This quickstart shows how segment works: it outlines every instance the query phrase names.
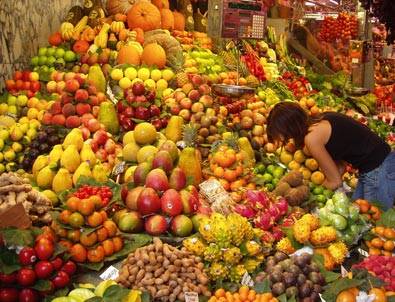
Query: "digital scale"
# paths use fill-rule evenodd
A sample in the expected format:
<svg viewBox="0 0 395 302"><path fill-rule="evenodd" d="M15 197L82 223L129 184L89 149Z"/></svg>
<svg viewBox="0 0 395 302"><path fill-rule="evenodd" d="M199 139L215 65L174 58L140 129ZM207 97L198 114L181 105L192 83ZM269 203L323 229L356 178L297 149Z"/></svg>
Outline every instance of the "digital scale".
<svg viewBox="0 0 395 302"><path fill-rule="evenodd" d="M266 8L261 1L251 0L209 0L208 5L208 34L212 37L234 39L263 39L264 37L266 25Z"/></svg>

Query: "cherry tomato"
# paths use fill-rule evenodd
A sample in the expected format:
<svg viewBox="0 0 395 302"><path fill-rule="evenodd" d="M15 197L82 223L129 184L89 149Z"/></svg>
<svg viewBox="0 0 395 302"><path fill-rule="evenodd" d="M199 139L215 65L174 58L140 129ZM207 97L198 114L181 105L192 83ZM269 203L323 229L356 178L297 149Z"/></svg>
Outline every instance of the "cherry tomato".
<svg viewBox="0 0 395 302"><path fill-rule="evenodd" d="M17 280L20 285L25 286L29 286L34 284L36 280L36 276L35 271L29 268L23 268L19 270L17 274Z"/></svg>
<svg viewBox="0 0 395 302"><path fill-rule="evenodd" d="M0 301L3 302L17 302L19 293L17 289L15 288L0 288Z"/></svg>
<svg viewBox="0 0 395 302"><path fill-rule="evenodd" d="M37 262L34 268L36 274L39 279L45 279L50 277L54 270L54 268L51 262L44 260L46 261L41 261Z"/></svg>
<svg viewBox="0 0 395 302"><path fill-rule="evenodd" d="M14 273L8 274L6 274L0 273L0 282L6 284L11 284L15 282L17 278L17 274L15 271Z"/></svg>
<svg viewBox="0 0 395 302"><path fill-rule="evenodd" d="M21 265L30 265L34 263L37 259L35 250L33 248L29 247L24 247L20 252L18 256L19 257L19 261Z"/></svg>
<svg viewBox="0 0 395 302"><path fill-rule="evenodd" d="M63 271L59 271L56 276L52 280L56 288L62 288L66 287L69 283L70 282L70 278L68 274L67 273Z"/></svg>
<svg viewBox="0 0 395 302"><path fill-rule="evenodd" d="M57 257L51 261L51 263L53 266L54 270L60 270L60 268L61 268L63 264L63 260L59 257Z"/></svg>
<svg viewBox="0 0 395 302"><path fill-rule="evenodd" d="M37 291L34 290L29 288L24 288L26 289L22 289L19 294L19 302L34 302L39 301L39 297Z"/></svg>
<svg viewBox="0 0 395 302"><path fill-rule="evenodd" d="M61 269L61 271L62 271L66 272L69 276L71 276L76 272L77 268L76 264L72 261L70 261L70 260L66 262Z"/></svg>
<svg viewBox="0 0 395 302"><path fill-rule="evenodd" d="M48 260L53 254L55 249L54 246L53 242L52 242L49 240L44 238L42 239L36 243L35 248L34 248L38 258L41 260Z"/></svg>

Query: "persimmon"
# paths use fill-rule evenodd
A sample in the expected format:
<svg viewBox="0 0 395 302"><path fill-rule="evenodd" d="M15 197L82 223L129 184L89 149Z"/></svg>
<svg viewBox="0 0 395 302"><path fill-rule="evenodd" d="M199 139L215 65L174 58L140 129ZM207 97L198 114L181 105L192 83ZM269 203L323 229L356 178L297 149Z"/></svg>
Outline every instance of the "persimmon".
<svg viewBox="0 0 395 302"><path fill-rule="evenodd" d="M395 246L394 242L392 240L388 240L386 241L385 241L383 245L383 249L386 251L389 251L390 252L394 250Z"/></svg>
<svg viewBox="0 0 395 302"><path fill-rule="evenodd" d="M375 220L379 220L381 216L381 212L380 209L375 206L372 205L369 210L371 213L372 218Z"/></svg>
<svg viewBox="0 0 395 302"><path fill-rule="evenodd" d="M71 249L73 245L72 242L71 242L68 240L60 240L59 243L62 246L67 250L70 251L70 249Z"/></svg>
<svg viewBox="0 0 395 302"><path fill-rule="evenodd" d="M92 227L96 227L102 224L103 223L103 219L102 215L98 212L94 212L89 216L87 218L87 224Z"/></svg>
<svg viewBox="0 0 395 302"><path fill-rule="evenodd" d="M108 232L106 228L102 227L97 230L96 229L97 239L100 243L101 242L107 239L108 237Z"/></svg>
<svg viewBox="0 0 395 302"><path fill-rule="evenodd" d="M236 172L234 170L226 169L224 173L224 179L230 182L232 182L236 180L237 178Z"/></svg>
<svg viewBox="0 0 395 302"><path fill-rule="evenodd" d="M116 252L120 251L123 247L123 242L122 238L118 237L116 237L112 238L112 239L114 246L114 252Z"/></svg>
<svg viewBox="0 0 395 302"><path fill-rule="evenodd" d="M247 297L247 300L251 302L255 301L256 297L256 293L255 290L250 290Z"/></svg>
<svg viewBox="0 0 395 302"><path fill-rule="evenodd" d="M90 199L82 199L78 205L78 212L79 212L84 215L87 216L93 213L95 209L95 203Z"/></svg>
<svg viewBox="0 0 395 302"><path fill-rule="evenodd" d="M78 205L80 201L80 199L76 197L71 197L67 200L66 205L66 206L70 211L74 212L78 210Z"/></svg>
<svg viewBox="0 0 395 302"><path fill-rule="evenodd" d="M225 290L222 288L220 288L216 290L214 294L214 295L216 298L225 297Z"/></svg>
<svg viewBox="0 0 395 302"><path fill-rule="evenodd" d="M116 225L113 221L109 220L108 220L103 223L103 227L107 230L109 238L110 237L112 237L116 235L118 229Z"/></svg>
<svg viewBox="0 0 395 302"><path fill-rule="evenodd" d="M75 243L79 242L81 234L80 230L76 229L78 230L69 230L67 234L67 238L73 242Z"/></svg>
<svg viewBox="0 0 395 302"><path fill-rule="evenodd" d="M354 202L359 206L361 213L367 213L369 210L370 206L369 202L363 199L358 199Z"/></svg>
<svg viewBox="0 0 395 302"><path fill-rule="evenodd" d="M95 248L91 249L88 250L87 254L87 258L89 262L96 263L103 261L104 257L105 257L104 248L100 245Z"/></svg>
<svg viewBox="0 0 395 302"><path fill-rule="evenodd" d="M108 239L104 241L103 240L102 244L104 251L105 256L111 256L114 252L114 245L113 240L109 239Z"/></svg>
<svg viewBox="0 0 395 302"><path fill-rule="evenodd" d="M356 296L354 294L347 290L344 290L337 295L336 302L356 302Z"/></svg>
<svg viewBox="0 0 395 302"><path fill-rule="evenodd" d="M368 255L381 255L381 251L379 249L375 248L370 248L368 253L370 254Z"/></svg>
<svg viewBox="0 0 395 302"><path fill-rule="evenodd" d="M374 248L378 248L379 249L383 247L384 241L380 238L377 237L371 240L371 244Z"/></svg>
<svg viewBox="0 0 395 302"><path fill-rule="evenodd" d="M106 211L103 210L99 212L101 215L103 219L103 222L107 220L108 220L108 216Z"/></svg>
<svg viewBox="0 0 395 302"><path fill-rule="evenodd" d="M97 236L96 232L91 232L93 233L85 234L81 234L80 239L80 243L85 246L88 247L93 246L97 241Z"/></svg>
<svg viewBox="0 0 395 302"><path fill-rule="evenodd" d="M87 252L85 247L81 244L77 243L71 247L70 252L72 260L76 261L81 263L86 261L87 256Z"/></svg>
<svg viewBox="0 0 395 302"><path fill-rule="evenodd" d="M384 236L385 228L382 226L376 226L374 229L374 233L380 236Z"/></svg>
<svg viewBox="0 0 395 302"><path fill-rule="evenodd" d="M102 208L102 200L100 196L96 195L93 195L89 197L89 201L90 199L95 205L95 207L98 211L98 209Z"/></svg>
<svg viewBox="0 0 395 302"><path fill-rule="evenodd" d="M382 289L378 288L373 288L369 291L369 295L374 295L376 296L374 302L386 302L387 300L387 298L384 291Z"/></svg>
<svg viewBox="0 0 395 302"><path fill-rule="evenodd" d="M388 239L395 239L395 230L391 228L385 228L383 236Z"/></svg>
<svg viewBox="0 0 395 302"><path fill-rule="evenodd" d="M65 223L63 224L68 224L69 222L70 217L72 213L70 210L63 210L60 214L58 218L60 222Z"/></svg>
<svg viewBox="0 0 395 302"><path fill-rule="evenodd" d="M224 169L222 167L218 166L213 170L214 175L219 178L222 178L224 175Z"/></svg>

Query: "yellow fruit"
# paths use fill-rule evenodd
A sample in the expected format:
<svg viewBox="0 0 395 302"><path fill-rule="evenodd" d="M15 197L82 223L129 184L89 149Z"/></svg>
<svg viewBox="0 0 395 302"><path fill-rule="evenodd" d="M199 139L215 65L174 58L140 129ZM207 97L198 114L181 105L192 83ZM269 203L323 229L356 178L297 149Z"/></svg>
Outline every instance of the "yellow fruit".
<svg viewBox="0 0 395 302"><path fill-rule="evenodd" d="M52 188L55 193L59 193L65 190L71 189L73 185L72 178L70 172L66 169L61 167L53 179L52 186Z"/></svg>
<svg viewBox="0 0 395 302"><path fill-rule="evenodd" d="M300 165L299 163L294 160L293 160L288 164L288 168L292 170L299 170L301 166Z"/></svg>
<svg viewBox="0 0 395 302"><path fill-rule="evenodd" d="M128 168L125 172L124 177L124 181L127 182L129 181L129 178L133 177L135 169L138 167L136 166L132 166Z"/></svg>
<svg viewBox="0 0 395 302"><path fill-rule="evenodd" d="M151 76L150 76L152 80L156 81L155 82L159 81L162 77L162 74L160 70L159 69L155 69L151 71Z"/></svg>
<svg viewBox="0 0 395 302"><path fill-rule="evenodd" d="M72 173L73 172L79 167L80 163L80 156L75 145L69 145L64 151L62 154L60 161L61 166L67 169L68 171Z"/></svg>
<svg viewBox="0 0 395 302"><path fill-rule="evenodd" d="M314 184L319 185L320 185L324 182L325 178L324 174L323 173L319 171L314 171L316 172L313 172L311 176L311 180Z"/></svg>
<svg viewBox="0 0 395 302"><path fill-rule="evenodd" d="M300 168L299 171L302 172L303 176L303 177L305 180L309 180L311 178L311 174L312 174L309 169L308 169L304 167Z"/></svg>
<svg viewBox="0 0 395 302"><path fill-rule="evenodd" d="M128 131L128 132L124 134L122 141L124 146L128 144L133 142L133 143L135 142L134 135L134 131Z"/></svg>
<svg viewBox="0 0 395 302"><path fill-rule="evenodd" d="M144 84L146 88L147 89L153 91L151 90L155 90L156 86L156 82L152 79L148 79L144 81Z"/></svg>
<svg viewBox="0 0 395 302"><path fill-rule="evenodd" d="M162 78L167 81L170 81L174 76L174 72L172 70L168 69L164 69L163 71L162 69Z"/></svg>
<svg viewBox="0 0 395 302"><path fill-rule="evenodd" d="M305 156L302 150L297 150L294 154L294 161L295 161L300 164L302 164L305 160Z"/></svg>
<svg viewBox="0 0 395 302"><path fill-rule="evenodd" d="M122 154L123 154L123 158L125 161L136 162L137 160L137 154L140 149L140 148L136 143L132 142L133 143L126 144L123 149Z"/></svg>
<svg viewBox="0 0 395 302"><path fill-rule="evenodd" d="M140 68L137 73L137 77L143 81L144 81L150 78L150 70L148 68L142 67L144 68Z"/></svg>
<svg viewBox="0 0 395 302"><path fill-rule="evenodd" d="M156 83L156 86L157 90L164 91L168 88L168 83L167 81L163 79L159 79Z"/></svg>
<svg viewBox="0 0 395 302"><path fill-rule="evenodd" d="M306 168L307 167L310 171L314 171L317 170L319 166L317 161L315 159L311 158L310 158L305 161Z"/></svg>
<svg viewBox="0 0 395 302"><path fill-rule="evenodd" d="M53 206L56 206L57 205L59 201L56 193L51 190L45 190L41 192L41 193L45 196L51 201Z"/></svg>
<svg viewBox="0 0 395 302"><path fill-rule="evenodd" d="M60 159L63 153L63 149L62 145L58 144L60 145L55 145L49 154L49 163L57 163Z"/></svg>
<svg viewBox="0 0 395 302"><path fill-rule="evenodd" d="M43 189L50 189L52 186L52 182L55 176L55 171L53 171L52 166L46 166L38 172L36 180L38 186Z"/></svg>
<svg viewBox="0 0 395 302"><path fill-rule="evenodd" d="M147 161L147 160L155 155L158 151L158 150L155 146L149 145L148 145L139 149L139 150L137 153L137 162L140 163Z"/></svg>
<svg viewBox="0 0 395 302"><path fill-rule="evenodd" d="M99 163L94 166L92 170L92 175L93 179L99 182L104 182L108 181L108 172L105 168L101 163Z"/></svg>
<svg viewBox="0 0 395 302"><path fill-rule="evenodd" d="M124 73L125 77L129 78L130 80L134 80L137 76L137 72L135 68L131 67L129 67L125 69Z"/></svg>
<svg viewBox="0 0 395 302"><path fill-rule="evenodd" d="M72 181L73 179L73 184L76 185L78 181L81 176L91 177L92 175L91 171L90 170L89 162L86 161L81 163L74 173L73 176Z"/></svg>
<svg viewBox="0 0 395 302"><path fill-rule="evenodd" d="M145 122L144 122L137 125L134 130L134 138L137 144L145 145L146 144L152 144L157 138L157 133L156 129L152 124Z"/></svg>
<svg viewBox="0 0 395 302"><path fill-rule="evenodd" d="M91 168L92 167L96 164L97 159L92 149L90 144L84 144L80 153L81 161L84 162L88 162Z"/></svg>
<svg viewBox="0 0 395 302"><path fill-rule="evenodd" d="M118 84L121 88L125 90L126 89L130 88L132 85L132 83L130 79L126 77L123 77L123 78L119 80Z"/></svg>
<svg viewBox="0 0 395 302"><path fill-rule="evenodd" d="M293 160L293 156L288 152L286 151L282 151L280 155L280 160L283 164L287 165Z"/></svg>
<svg viewBox="0 0 395 302"><path fill-rule="evenodd" d="M82 149L84 141L82 136L82 132L79 128L75 128L66 136L62 145L64 150L70 145L72 145L76 146L77 150L79 151Z"/></svg>
<svg viewBox="0 0 395 302"><path fill-rule="evenodd" d="M36 177L39 171L45 167L48 163L48 156L43 155L39 155L35 161L34 162L32 167L32 171L33 177L37 178Z"/></svg>
<svg viewBox="0 0 395 302"><path fill-rule="evenodd" d="M116 68L115 68L111 71L110 75L112 79L118 81L124 77L122 69Z"/></svg>

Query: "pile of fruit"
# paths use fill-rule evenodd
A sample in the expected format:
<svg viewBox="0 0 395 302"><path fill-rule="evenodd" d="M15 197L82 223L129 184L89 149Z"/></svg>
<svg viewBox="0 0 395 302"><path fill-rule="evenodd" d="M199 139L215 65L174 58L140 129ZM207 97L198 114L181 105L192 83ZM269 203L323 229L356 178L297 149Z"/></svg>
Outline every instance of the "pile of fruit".
<svg viewBox="0 0 395 302"><path fill-rule="evenodd" d="M242 301L247 300L245 301L260 302L258 301L265 302L278 302L278 299L274 297L272 293L261 293L263 294L258 293L253 289L252 289L247 286L242 286L235 292L226 291L226 290L222 288L217 289L214 294L208 301L211 302L221 301L228 302L240 300Z"/></svg>
<svg viewBox="0 0 395 302"><path fill-rule="evenodd" d="M371 240L365 241L368 247L369 247L369 251L368 251L370 255L380 255L391 256L395 248L395 229L390 227L376 226L371 231L373 237Z"/></svg>
<svg viewBox="0 0 395 302"><path fill-rule="evenodd" d="M356 15L352 15L345 12L338 14L336 19L330 16L326 16L321 27L320 33L318 35L321 40L328 42L333 42L337 39L343 39L344 41L348 41L357 37L358 31L358 20Z"/></svg>

